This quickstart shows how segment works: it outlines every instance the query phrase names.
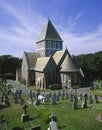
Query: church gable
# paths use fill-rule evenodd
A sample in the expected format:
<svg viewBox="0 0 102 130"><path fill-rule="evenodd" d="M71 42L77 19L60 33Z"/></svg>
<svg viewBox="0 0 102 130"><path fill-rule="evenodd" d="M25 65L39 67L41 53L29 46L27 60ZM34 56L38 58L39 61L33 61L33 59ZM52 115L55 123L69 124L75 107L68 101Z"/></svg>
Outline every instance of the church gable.
<svg viewBox="0 0 102 130"><path fill-rule="evenodd" d="M78 72L79 70L74 62L67 49L66 50L66 54L63 58L63 61L60 67L61 67L60 73L61 72Z"/></svg>

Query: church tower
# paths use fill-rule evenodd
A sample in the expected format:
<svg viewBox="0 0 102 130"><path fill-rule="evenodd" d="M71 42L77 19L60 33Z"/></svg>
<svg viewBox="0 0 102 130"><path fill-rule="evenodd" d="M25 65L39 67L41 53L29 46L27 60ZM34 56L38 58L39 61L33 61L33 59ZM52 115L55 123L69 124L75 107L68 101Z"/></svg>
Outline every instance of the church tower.
<svg viewBox="0 0 102 130"><path fill-rule="evenodd" d="M59 34L58 33L53 25L50 20L48 20L43 29L42 30L42 31L39 37L38 38L37 43L36 41L37 48L37 52L40 53L41 57L49 57L50 56L55 52L63 49L63 41Z"/></svg>

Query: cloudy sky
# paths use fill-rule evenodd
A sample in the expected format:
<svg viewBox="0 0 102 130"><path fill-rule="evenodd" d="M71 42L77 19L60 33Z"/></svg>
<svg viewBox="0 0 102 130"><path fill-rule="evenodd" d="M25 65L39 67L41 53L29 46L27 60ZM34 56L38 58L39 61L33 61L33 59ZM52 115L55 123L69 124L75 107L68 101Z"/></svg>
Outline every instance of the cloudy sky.
<svg viewBox="0 0 102 130"><path fill-rule="evenodd" d="M64 42L64 49L67 47L70 53L75 55L91 53L94 53L102 50L102 0L0 0L0 55L9 54L18 57L22 57L24 51L31 52L36 51L36 45L35 43L43 27L49 18L52 22L61 36Z"/></svg>

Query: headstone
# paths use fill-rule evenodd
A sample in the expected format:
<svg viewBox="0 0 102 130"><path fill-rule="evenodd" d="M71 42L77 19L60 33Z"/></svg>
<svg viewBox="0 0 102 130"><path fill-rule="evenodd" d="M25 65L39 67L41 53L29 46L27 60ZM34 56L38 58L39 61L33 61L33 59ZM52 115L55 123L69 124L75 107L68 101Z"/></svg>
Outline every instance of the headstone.
<svg viewBox="0 0 102 130"><path fill-rule="evenodd" d="M51 117L51 121L50 121L48 130L58 130L57 125L55 120L54 122L54 115L49 116Z"/></svg>
<svg viewBox="0 0 102 130"><path fill-rule="evenodd" d="M83 95L82 108L86 108L87 106L87 93L84 93Z"/></svg>
<svg viewBox="0 0 102 130"><path fill-rule="evenodd" d="M60 98L58 94L56 97L58 102Z"/></svg>
<svg viewBox="0 0 102 130"><path fill-rule="evenodd" d="M73 102L72 106L73 110L76 110L78 107L78 102L77 95L73 95Z"/></svg>
<svg viewBox="0 0 102 130"><path fill-rule="evenodd" d="M58 93L58 96L61 96L61 91L59 89Z"/></svg>
<svg viewBox="0 0 102 130"><path fill-rule="evenodd" d="M18 103L18 95L16 94L14 94L14 103Z"/></svg>
<svg viewBox="0 0 102 130"><path fill-rule="evenodd" d="M35 96L35 92L33 90L32 95L34 98Z"/></svg>
<svg viewBox="0 0 102 130"><path fill-rule="evenodd" d="M21 121L24 122L29 120L29 115L27 113L27 107L29 107L25 104L27 103L25 103L22 108L23 108L24 112L21 116Z"/></svg>
<svg viewBox="0 0 102 130"><path fill-rule="evenodd" d="M47 94L46 94L45 98L45 102L50 102L50 97L49 93Z"/></svg>
<svg viewBox="0 0 102 130"><path fill-rule="evenodd" d="M31 104L33 103L33 98L32 91L31 89L29 95L29 99L28 103Z"/></svg>
<svg viewBox="0 0 102 130"><path fill-rule="evenodd" d="M54 105L56 104L56 93L54 92L51 98L51 104Z"/></svg>
<svg viewBox="0 0 102 130"><path fill-rule="evenodd" d="M39 93L36 94L36 99L34 103L34 105L40 105L40 100L38 99Z"/></svg>
<svg viewBox="0 0 102 130"><path fill-rule="evenodd" d="M62 93L61 97L62 95L62 100L66 99L65 98L65 92L63 88Z"/></svg>
<svg viewBox="0 0 102 130"><path fill-rule="evenodd" d="M90 105L92 102L93 104L92 95L89 95L89 101Z"/></svg>
<svg viewBox="0 0 102 130"><path fill-rule="evenodd" d="M67 89L65 93L65 98L68 99L69 99L69 95Z"/></svg>
<svg viewBox="0 0 102 130"><path fill-rule="evenodd" d="M99 96L95 95L95 103L98 103L98 97Z"/></svg>
<svg viewBox="0 0 102 130"><path fill-rule="evenodd" d="M41 126L35 126L37 127L33 127L29 130L41 130Z"/></svg>
<svg viewBox="0 0 102 130"><path fill-rule="evenodd" d="M20 94L22 94L22 89L18 90L20 91Z"/></svg>
<svg viewBox="0 0 102 130"><path fill-rule="evenodd" d="M19 102L22 107L25 103L24 99L22 97Z"/></svg>
<svg viewBox="0 0 102 130"><path fill-rule="evenodd" d="M80 100L82 100L83 96L84 95L80 94Z"/></svg>
<svg viewBox="0 0 102 130"><path fill-rule="evenodd" d="M4 102L4 103L7 107L11 105L10 104L9 99L5 99Z"/></svg>

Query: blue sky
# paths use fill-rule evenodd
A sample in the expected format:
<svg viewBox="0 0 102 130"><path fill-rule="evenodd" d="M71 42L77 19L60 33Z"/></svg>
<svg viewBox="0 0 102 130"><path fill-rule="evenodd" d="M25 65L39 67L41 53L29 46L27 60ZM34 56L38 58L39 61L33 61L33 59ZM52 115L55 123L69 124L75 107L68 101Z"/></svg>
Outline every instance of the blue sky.
<svg viewBox="0 0 102 130"><path fill-rule="evenodd" d="M100 51L102 51L102 0L0 0L0 55L9 54L18 57L22 57L24 51L31 52L36 51L36 44L35 44L40 33L43 27L49 18L51 18L50 19L64 41L63 46L64 50L67 47L70 53L76 55L82 54L93 53Z"/></svg>

